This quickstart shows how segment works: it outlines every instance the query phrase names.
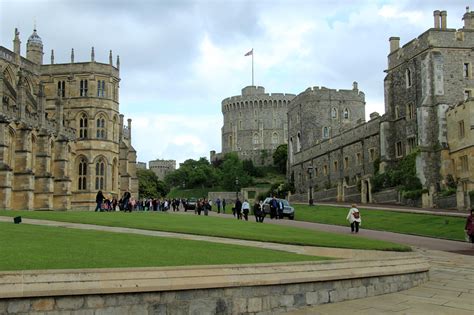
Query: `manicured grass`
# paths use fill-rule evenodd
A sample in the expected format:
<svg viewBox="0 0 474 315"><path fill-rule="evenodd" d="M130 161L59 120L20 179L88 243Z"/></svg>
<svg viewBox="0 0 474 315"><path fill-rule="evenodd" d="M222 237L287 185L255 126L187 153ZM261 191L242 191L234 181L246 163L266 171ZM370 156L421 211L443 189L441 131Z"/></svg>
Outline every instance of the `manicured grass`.
<svg viewBox="0 0 474 315"><path fill-rule="evenodd" d="M368 209L360 208L362 220L362 224L361 228L394 232L401 233L456 240L464 240L464 234L465 218L441 216L426 214L407 213L401 212ZM319 205L310 207L306 205L295 205L296 220L321 223L328 224L350 226L346 218L348 212L348 208Z"/></svg>
<svg viewBox="0 0 474 315"><path fill-rule="evenodd" d="M5 211L0 211L0 215L9 216L21 216L28 218L92 224L110 226L117 226L151 230L155 230L222 237L290 244L331 247L362 249L406 251L411 249L406 246L393 243L369 239L358 236L336 234L305 229L267 224L261 224L250 221L241 221L222 218L190 215L184 215L156 212L141 212L127 213L117 212L109 213L105 212L75 211L66 212L48 211Z"/></svg>
<svg viewBox="0 0 474 315"><path fill-rule="evenodd" d="M279 251L234 245L137 235L31 225L25 224L0 223L0 237L2 241L0 249L0 270L63 269L95 268L138 267L165 266L239 264L305 261L321 260L326 258L302 255Z"/></svg>

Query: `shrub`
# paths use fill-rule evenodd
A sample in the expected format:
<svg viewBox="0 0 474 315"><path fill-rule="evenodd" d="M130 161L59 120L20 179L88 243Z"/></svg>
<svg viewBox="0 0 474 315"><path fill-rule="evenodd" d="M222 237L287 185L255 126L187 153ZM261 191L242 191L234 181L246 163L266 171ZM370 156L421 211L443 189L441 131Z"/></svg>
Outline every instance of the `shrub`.
<svg viewBox="0 0 474 315"><path fill-rule="evenodd" d="M422 195L422 190L420 189L416 189L418 190L403 191L402 193L402 197L406 199L413 199L411 200L419 199Z"/></svg>
<svg viewBox="0 0 474 315"><path fill-rule="evenodd" d="M456 188L454 188L448 187L448 188L441 191L440 191L439 195L443 197L451 196L452 195L456 193Z"/></svg>

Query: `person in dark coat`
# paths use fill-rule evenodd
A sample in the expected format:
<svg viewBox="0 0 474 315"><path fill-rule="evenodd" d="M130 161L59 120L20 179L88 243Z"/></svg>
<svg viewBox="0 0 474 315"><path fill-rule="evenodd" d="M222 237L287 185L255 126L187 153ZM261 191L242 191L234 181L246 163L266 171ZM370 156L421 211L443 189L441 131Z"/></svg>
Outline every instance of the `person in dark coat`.
<svg viewBox="0 0 474 315"><path fill-rule="evenodd" d="M235 204L235 212L237 216L237 219L242 219L242 203L239 198L237 198Z"/></svg>
<svg viewBox="0 0 474 315"><path fill-rule="evenodd" d="M96 196L96 204L95 212L103 210L102 209L102 205L103 201L105 198L101 190L99 190Z"/></svg>
<svg viewBox="0 0 474 315"><path fill-rule="evenodd" d="M274 195L273 197L270 201L270 218L273 219L277 217L278 206L278 202L275 197Z"/></svg>
<svg viewBox="0 0 474 315"><path fill-rule="evenodd" d="M222 205L223 213L225 213L226 201L224 198L222 201Z"/></svg>
<svg viewBox="0 0 474 315"><path fill-rule="evenodd" d="M471 208L470 213L471 214L467 217L465 227L465 232L470 242L474 244L474 220L473 213L474 209Z"/></svg>

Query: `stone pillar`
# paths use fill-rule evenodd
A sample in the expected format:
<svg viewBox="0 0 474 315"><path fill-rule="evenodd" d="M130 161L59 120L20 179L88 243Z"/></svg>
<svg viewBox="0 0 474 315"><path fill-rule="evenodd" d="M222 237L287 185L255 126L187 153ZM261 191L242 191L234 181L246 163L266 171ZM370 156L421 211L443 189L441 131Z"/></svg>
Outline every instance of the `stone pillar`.
<svg viewBox="0 0 474 315"><path fill-rule="evenodd" d="M36 156L35 183L35 199L34 208L44 210L53 208L54 179L52 175L50 167L52 155L51 154L51 138L47 131L43 130L37 137L37 145L38 151Z"/></svg>
<svg viewBox="0 0 474 315"><path fill-rule="evenodd" d="M6 160L8 153L9 145L12 145L10 140L9 129L9 121L4 117L0 114L0 209L11 209L12 191L12 181L13 175L11 165L8 165Z"/></svg>
<svg viewBox="0 0 474 315"><path fill-rule="evenodd" d="M69 210L71 206L71 180L68 175L69 163L68 140L60 136L55 142L54 149L55 147L55 159L53 163L54 185L53 206L55 210Z"/></svg>
<svg viewBox="0 0 474 315"><path fill-rule="evenodd" d="M31 128L24 126L20 126L17 131L15 142L14 167L13 174L12 197L11 204L11 208L17 210L29 210L33 209L34 201L34 175L31 169L32 150L31 145L31 136L32 132Z"/></svg>

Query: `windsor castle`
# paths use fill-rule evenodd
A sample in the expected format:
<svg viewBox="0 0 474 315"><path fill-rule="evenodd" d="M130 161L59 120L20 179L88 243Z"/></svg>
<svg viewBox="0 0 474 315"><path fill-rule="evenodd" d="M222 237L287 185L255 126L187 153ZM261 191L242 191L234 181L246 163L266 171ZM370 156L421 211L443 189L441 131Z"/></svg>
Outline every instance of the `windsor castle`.
<svg viewBox="0 0 474 315"><path fill-rule="evenodd" d="M391 37L385 80L385 114L371 113L369 121L365 122L365 96L355 81L351 89L338 90L321 87L312 87L297 95L277 93L266 94L263 87L249 86L242 89L242 95L230 97L222 101L224 124L222 128L222 153L237 152L241 159L250 159L257 165L269 164L275 148L281 144L288 144L288 180L294 182L296 190L290 200L305 202L311 199L318 201L375 202L401 202L400 193L394 190L376 194L373 188L373 177L378 172L383 173L416 149L416 174L423 187L420 207L454 207L464 209L470 206L474 189L474 77L473 73L474 57L474 14L468 7L463 17L464 25L461 29L447 28L447 11L434 11L434 26L400 48L399 37ZM455 185L456 190L450 204L439 195L449 185ZM221 157L212 150L211 160Z"/></svg>
<svg viewBox="0 0 474 315"><path fill-rule="evenodd" d="M136 197L138 190L138 183L136 175L136 153L131 143L131 119L124 127L124 116L119 113L119 99L120 65L119 56L114 66L111 50L108 63L95 62L95 53L92 47L90 62L76 62L73 49L69 63L55 63L53 50L50 64L43 64L43 42L35 29L29 38L26 47L26 58L21 55L21 44L19 31L15 29L12 51L0 45L0 94L2 101L0 108L0 209L38 210L43 209L94 209L97 191L102 190L105 196L119 198L126 190Z"/></svg>

